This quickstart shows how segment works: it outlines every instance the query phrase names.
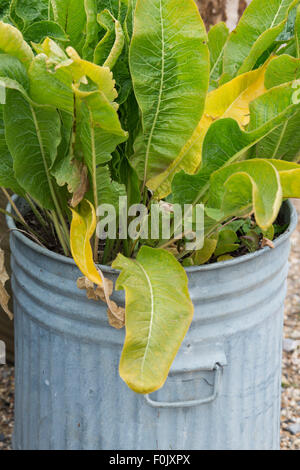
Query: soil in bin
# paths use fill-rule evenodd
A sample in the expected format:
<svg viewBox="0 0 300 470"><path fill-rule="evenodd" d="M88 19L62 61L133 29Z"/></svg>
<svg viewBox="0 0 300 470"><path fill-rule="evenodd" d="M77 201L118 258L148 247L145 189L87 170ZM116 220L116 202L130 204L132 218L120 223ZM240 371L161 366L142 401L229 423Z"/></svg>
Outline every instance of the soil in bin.
<svg viewBox="0 0 300 470"><path fill-rule="evenodd" d="M37 242L37 240L46 248L58 254L64 255L64 253L57 237L52 227L48 226L47 228L42 226L32 211L28 211L24 217L27 224L32 231L31 235L25 230L23 225L17 222L17 229L21 230L30 239ZM278 228L275 233L274 240L280 236L284 232L287 227L283 220L283 219L280 213L274 225ZM249 254L250 250L243 243L238 250L227 254L235 258ZM259 250L263 248L263 236L259 235ZM103 254L104 244L100 242L99 251L100 256ZM215 263L218 259L213 256L207 264ZM243 237L243 232L239 231L238 230L237 234L241 241ZM255 226L254 216L251 219L251 223ZM256 249L251 251L257 251Z"/></svg>

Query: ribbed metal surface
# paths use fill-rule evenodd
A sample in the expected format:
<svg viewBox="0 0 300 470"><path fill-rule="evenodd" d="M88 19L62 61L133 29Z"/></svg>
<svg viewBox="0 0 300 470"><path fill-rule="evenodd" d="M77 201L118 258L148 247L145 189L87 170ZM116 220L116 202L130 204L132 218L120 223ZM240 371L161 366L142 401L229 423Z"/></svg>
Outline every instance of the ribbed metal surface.
<svg viewBox="0 0 300 470"><path fill-rule="evenodd" d="M287 216L292 215L290 231L277 241L275 250L268 249L230 262L188 270L190 290L195 306L195 317L191 328L177 357L165 386L150 397L161 402L191 400L208 397L212 392L215 372L206 370L213 361L220 362L220 351L226 355L227 365L223 367L221 389L217 398L209 404L187 408L169 409L153 408L146 403L145 397L132 393L118 376L118 364L125 332L112 329L108 324L104 305L86 299L85 293L75 287L79 272L72 261L41 249L18 232L12 232L11 241L16 339L16 399L14 445L16 449L119 449L277 449L279 445L280 384L281 378L281 345L284 303L291 231L295 228L296 217L290 206L286 206ZM117 293L118 302L122 297L122 293ZM106 274L113 278L114 274L110 271Z"/></svg>

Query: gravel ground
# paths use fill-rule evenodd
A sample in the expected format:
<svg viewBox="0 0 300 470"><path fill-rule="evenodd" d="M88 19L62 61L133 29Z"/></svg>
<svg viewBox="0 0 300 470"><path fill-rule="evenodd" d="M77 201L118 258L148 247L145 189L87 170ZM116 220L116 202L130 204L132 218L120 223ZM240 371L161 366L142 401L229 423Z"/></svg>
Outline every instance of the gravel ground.
<svg viewBox="0 0 300 470"><path fill-rule="evenodd" d="M285 450L300 450L300 342L300 222L299 220L298 230L294 235L292 241L292 250L290 260L291 265L290 269L287 298L286 300L284 342L282 385L283 389L282 398L281 439L281 448ZM11 446L11 438L13 426L13 405L14 383L14 371L13 367L5 366L0 366L0 450L10 450ZM296 201L296 206L300 216L300 201Z"/></svg>

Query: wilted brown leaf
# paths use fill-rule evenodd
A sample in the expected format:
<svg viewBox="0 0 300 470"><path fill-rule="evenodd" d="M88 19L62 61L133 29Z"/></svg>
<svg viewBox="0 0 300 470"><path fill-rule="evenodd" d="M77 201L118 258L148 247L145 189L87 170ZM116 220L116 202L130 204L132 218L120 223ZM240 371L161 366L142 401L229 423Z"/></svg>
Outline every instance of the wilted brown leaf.
<svg viewBox="0 0 300 470"><path fill-rule="evenodd" d="M107 311L109 323L111 326L117 329L124 327L125 323L125 309L119 306L113 301L110 298L113 292L113 282L110 280L105 278L101 272L103 286L97 286L85 277L81 277L77 279L77 287L82 290L86 290L87 294L87 298L93 300L100 300L108 304L108 311Z"/></svg>
<svg viewBox="0 0 300 470"><path fill-rule="evenodd" d="M3 309L8 316L11 320L13 319L13 315L10 311L8 307L8 303L10 299L10 295L7 292L5 288L5 284L9 277L6 270L5 265L5 256L4 252L1 248L0 251L0 303Z"/></svg>
<svg viewBox="0 0 300 470"><path fill-rule="evenodd" d="M83 199L85 195L89 188L88 171L87 167L84 165L82 165L80 171L80 182L78 186L73 195L72 199L70 203L71 207L75 208Z"/></svg>
<svg viewBox="0 0 300 470"><path fill-rule="evenodd" d="M109 308L108 308L107 312L109 324L113 327L117 329L122 329L125 325L125 309L116 305L115 302L111 302L111 304L114 304L114 312L113 314Z"/></svg>
<svg viewBox="0 0 300 470"><path fill-rule="evenodd" d="M261 245L262 249L263 248L267 246L271 248L272 249L276 248L275 247L274 243L270 240L266 238L263 238Z"/></svg>

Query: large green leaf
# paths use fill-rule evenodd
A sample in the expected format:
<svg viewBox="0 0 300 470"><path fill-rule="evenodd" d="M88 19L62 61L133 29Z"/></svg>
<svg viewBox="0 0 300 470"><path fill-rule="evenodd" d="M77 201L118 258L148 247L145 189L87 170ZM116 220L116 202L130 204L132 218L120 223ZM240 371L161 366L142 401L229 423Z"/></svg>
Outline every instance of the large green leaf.
<svg viewBox="0 0 300 470"><path fill-rule="evenodd" d="M208 34L208 43L210 54L210 62L211 66L210 77L210 83L212 88L216 88L217 84L216 82L222 73L223 67L223 60L225 45L229 36L229 30L224 22L220 22L211 28Z"/></svg>
<svg viewBox="0 0 300 470"><path fill-rule="evenodd" d="M56 110L52 108L41 106L36 106L30 99L23 88L16 82L10 79L0 78L6 83L7 90L6 103L4 107L4 117L6 137L7 144L14 161L14 171L19 184L39 202L43 207L53 209L53 199L51 191L51 178L49 169L55 160L59 143L61 138L60 131L60 121L59 116Z"/></svg>
<svg viewBox="0 0 300 470"><path fill-rule="evenodd" d="M266 70L266 66L236 77L235 79L212 91L207 95L204 114L193 134L171 165L163 172L156 177L148 181L147 185L151 190L155 192L155 196L159 198L165 198L171 191L171 184L175 174L182 170L192 175L196 173L201 163L203 142L209 127L218 119L228 117L235 118L241 126L246 126L249 122L249 105L251 101L265 92L264 78Z"/></svg>
<svg viewBox="0 0 300 470"><path fill-rule="evenodd" d="M183 8L182 0L138 0L136 5L133 37L130 52L130 66L136 98L142 113L143 131L137 138L135 144L135 153L131 161L140 179L145 184L151 178L161 173L172 163L191 136L203 113L206 92L208 87L209 67L207 40L205 29L193 0L185 0Z"/></svg>
<svg viewBox="0 0 300 470"><path fill-rule="evenodd" d="M116 284L116 289L126 289L126 337L120 363L120 375L130 388L139 393L150 393L162 387L168 375L169 370L174 359L191 323L193 315L193 306L189 296L187 276L184 269L172 255L166 251L142 247L138 254L136 260L125 258L121 253L113 263L113 268L120 269L121 273Z"/></svg>
<svg viewBox="0 0 300 470"><path fill-rule="evenodd" d="M224 72L227 80L252 69L264 51L268 49L283 30L288 17L289 12L300 0L253 0L246 10L237 27L231 34L224 51Z"/></svg>
<svg viewBox="0 0 300 470"><path fill-rule="evenodd" d="M25 42L21 33L18 29L9 24L4 23L0 21L0 52L3 52L17 58L27 67L29 66L31 61L33 58L33 53L29 45Z"/></svg>

